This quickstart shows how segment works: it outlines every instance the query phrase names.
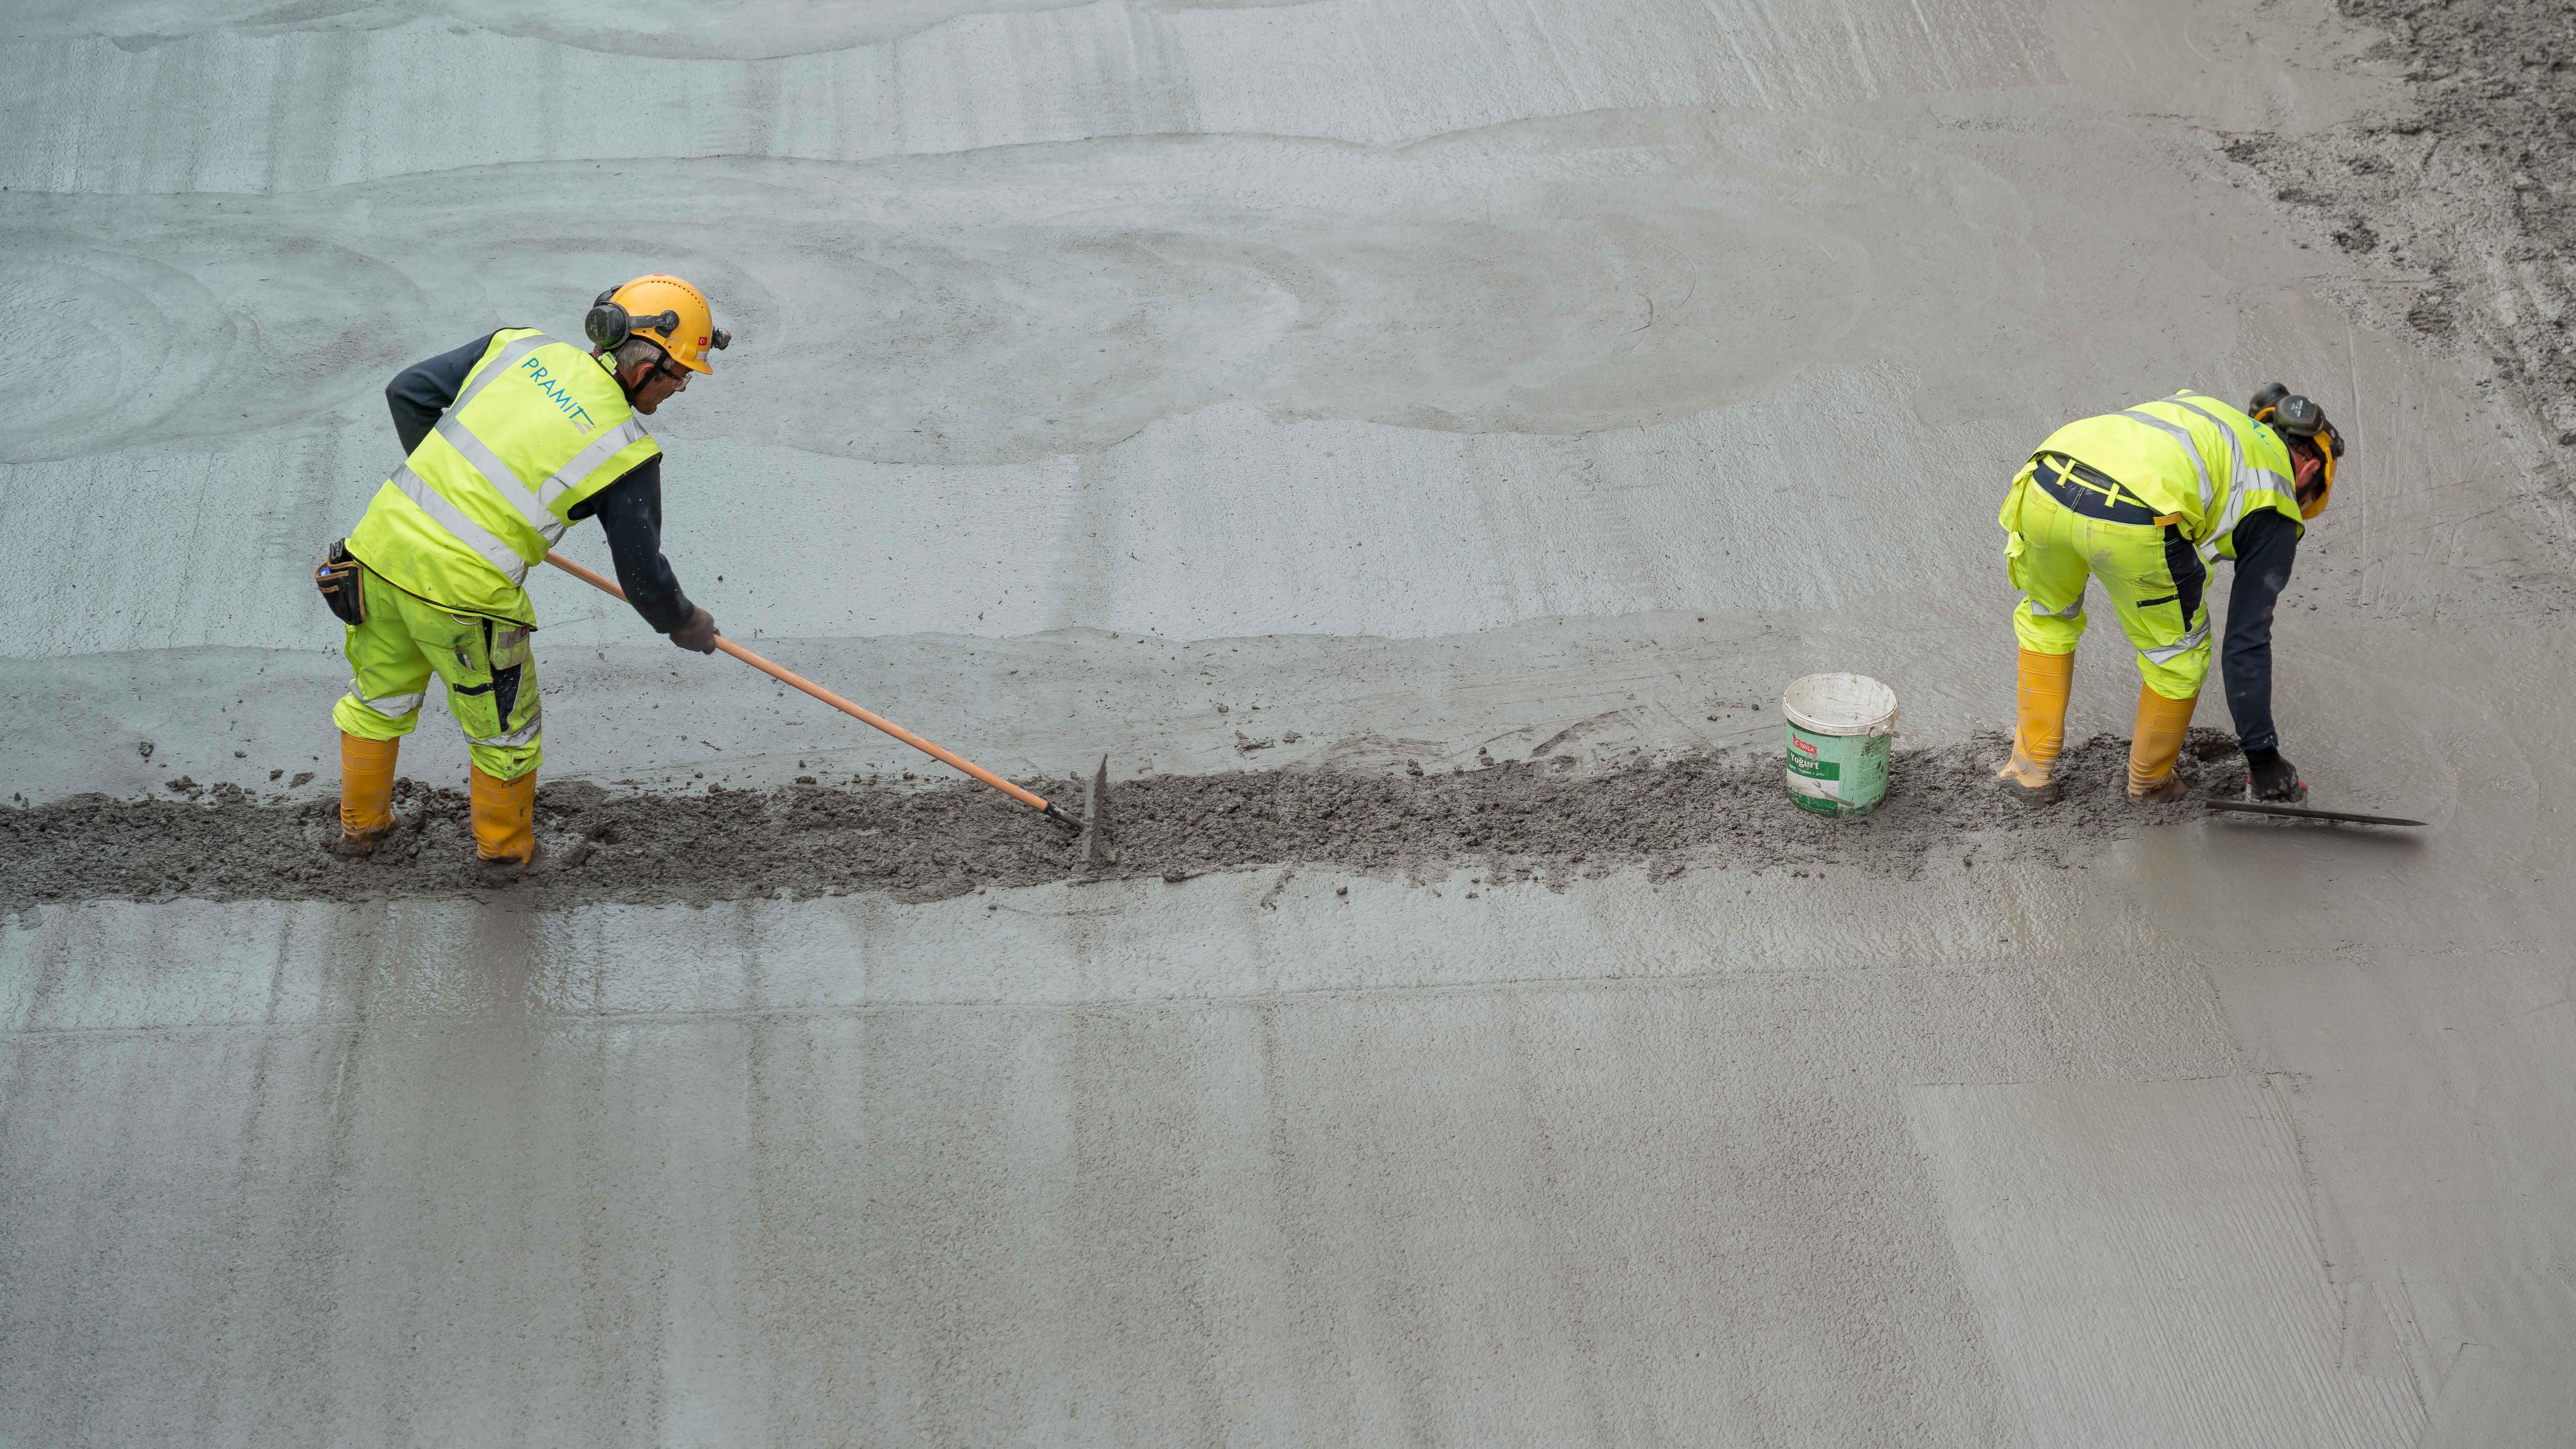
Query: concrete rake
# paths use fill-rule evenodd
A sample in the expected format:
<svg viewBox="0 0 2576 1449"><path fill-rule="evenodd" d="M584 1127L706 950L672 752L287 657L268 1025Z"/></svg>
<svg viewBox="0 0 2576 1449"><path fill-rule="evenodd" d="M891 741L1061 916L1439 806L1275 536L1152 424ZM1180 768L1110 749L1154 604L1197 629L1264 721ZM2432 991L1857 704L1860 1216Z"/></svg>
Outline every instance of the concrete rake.
<svg viewBox="0 0 2576 1449"><path fill-rule="evenodd" d="M1078 856L1082 873L1095 875L1116 859L1108 844L1104 804L1107 782L1105 755L1086 791L1085 818L1078 821L1052 802L782 668L718 635L716 647L775 679L813 697L1013 798L1058 824L1079 831ZM548 563L622 600L626 597L619 584L554 552L547 553Z"/></svg>

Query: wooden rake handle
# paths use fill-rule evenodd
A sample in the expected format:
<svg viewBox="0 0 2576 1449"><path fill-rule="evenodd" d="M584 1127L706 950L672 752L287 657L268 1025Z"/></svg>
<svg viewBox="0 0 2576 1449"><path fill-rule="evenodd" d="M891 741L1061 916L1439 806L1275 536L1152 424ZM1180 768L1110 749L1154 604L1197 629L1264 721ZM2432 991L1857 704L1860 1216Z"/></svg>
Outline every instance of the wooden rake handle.
<svg viewBox="0 0 2576 1449"><path fill-rule="evenodd" d="M822 688L718 635L715 647L783 683L809 695L1019 801L1061 824L1078 827L1078 823L1049 801L836 694ZM546 557L548 563L624 601L626 597L619 584L550 550Z"/></svg>

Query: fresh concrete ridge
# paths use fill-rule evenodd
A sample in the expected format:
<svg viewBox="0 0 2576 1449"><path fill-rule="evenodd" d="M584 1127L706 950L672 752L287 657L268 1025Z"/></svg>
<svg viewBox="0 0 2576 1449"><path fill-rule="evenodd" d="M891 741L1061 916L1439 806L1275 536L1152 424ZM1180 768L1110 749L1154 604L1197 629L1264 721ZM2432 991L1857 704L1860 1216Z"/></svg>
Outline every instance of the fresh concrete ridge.
<svg viewBox="0 0 2576 1449"><path fill-rule="evenodd" d="M537 799L538 869L507 885L525 903L552 907L875 892L918 901L1048 881L1158 876L1171 883L1215 871L1279 863L1420 876L1474 863L1496 884L1543 878L1557 887L1636 864L1665 881L1696 866L1755 872L1832 864L1899 877L1919 872L1931 852L2069 858L2096 841L2197 814L2196 804L2140 812L2121 802L2127 743L2105 734L2068 752L2062 770L2072 798L2033 810L1982 788L1999 739L1899 756L1900 784L1869 819L1836 827L1803 817L1783 799L1779 763L1698 755L1586 773L1572 754L1483 761L1433 775L1413 759L1401 773L1329 767L1122 781L1085 817L1096 820L1114 858L1089 862L1074 832L1042 826L1025 807L980 785L953 783L927 790L805 777L783 789L686 795L612 794L585 783L545 786ZM340 861L322 853L340 827L331 802L255 797L181 777L169 783L187 800L122 801L93 794L0 817L0 909L69 900L177 898L366 900L470 894L497 888L474 864L465 792L397 782L394 831L372 856ZM2245 766L2229 736L2202 730L2184 773L2207 789L2231 788ZM1082 802L1080 784L1032 779L1022 786Z"/></svg>
<svg viewBox="0 0 2576 1449"><path fill-rule="evenodd" d="M409 0L319 10L46 1L0 31L0 238L21 338L0 357L0 709L0 1444L1352 1443L2482 1446L2554 1442L2576 1411L2576 969L2569 952L2575 674L2560 112L2576 49L2549 0L2326 0L1468 3L520 6ZM464 751L435 702L402 756L420 831L384 861L324 858L339 637L301 575L394 461L380 390L395 369L505 322L571 330L599 286L661 268L702 283L737 342L665 418L667 551L729 636L1014 778L1065 781L1107 754L1131 823L1120 870L1078 883L1063 836L730 661L679 654L567 579L537 581L553 870L500 890L467 875L451 797ZM2237 397L2276 377L2318 398L2356 446L2281 607L2279 715L2317 802L2432 821L2404 835L2125 810L2111 741L2053 810L2000 819L1975 787L2013 702L1996 503L2013 466L2058 422L2187 385ZM1837 827L1777 794L1780 687L1827 668L1893 684L1906 736L1888 809ZM2135 677L2104 619L2078 659L2072 738L2126 729Z"/></svg>

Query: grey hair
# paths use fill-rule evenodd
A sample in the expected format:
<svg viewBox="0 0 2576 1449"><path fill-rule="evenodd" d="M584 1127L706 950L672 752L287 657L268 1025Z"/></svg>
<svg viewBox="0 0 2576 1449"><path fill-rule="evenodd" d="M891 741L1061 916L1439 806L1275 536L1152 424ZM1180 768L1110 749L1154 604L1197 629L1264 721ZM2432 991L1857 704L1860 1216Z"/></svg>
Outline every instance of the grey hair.
<svg viewBox="0 0 2576 1449"><path fill-rule="evenodd" d="M617 372L622 373L633 367L656 365L665 354L661 346L648 337L639 334L631 336L615 348L612 354Z"/></svg>

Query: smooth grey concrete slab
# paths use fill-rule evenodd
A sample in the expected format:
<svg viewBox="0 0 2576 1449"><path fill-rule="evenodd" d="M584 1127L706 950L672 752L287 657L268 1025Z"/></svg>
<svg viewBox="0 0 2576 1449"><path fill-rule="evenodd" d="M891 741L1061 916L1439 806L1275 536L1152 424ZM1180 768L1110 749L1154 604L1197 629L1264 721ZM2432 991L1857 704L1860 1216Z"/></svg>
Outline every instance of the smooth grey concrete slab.
<svg viewBox="0 0 2576 1449"><path fill-rule="evenodd" d="M1935 852L1915 876L1714 870L1492 887L1465 861L1390 880L1296 868L963 896L527 910L504 893L443 902L67 902L0 922L0 1443L1422 1443L2475 1445L2546 1441L2576 1349L2576 985L2569 940L2570 523L2541 431L2478 370L2371 310L2402 264L2338 251L2221 150L2228 135L2405 113L2395 65L2321 1L1748 3L505 6L463 1L316 7L34 4L0 21L0 258L19 343L0 354L1 794L37 801L193 779L328 792L337 635L300 575L395 461L378 393L393 369L508 322L572 331L594 290L649 267L699 280L741 341L663 415L670 557L732 635L999 768L1063 774L1454 762L1554 738L1587 763L1694 747L1770 748L1778 688L1811 669L1864 668L1897 686L1914 743L2008 722L2011 646L1994 506L2023 453L2059 421L2186 385L2233 396L2278 376L2319 398L2357 444L2279 623L2284 742L2327 802L2430 819L2416 837L2197 821L2046 860ZM679 789L906 767L880 739L723 661L678 654L566 578L539 578L549 775ZM2134 675L2104 619L2081 659L2075 729L2124 730ZM448 782L463 750L434 702L404 770Z"/></svg>

